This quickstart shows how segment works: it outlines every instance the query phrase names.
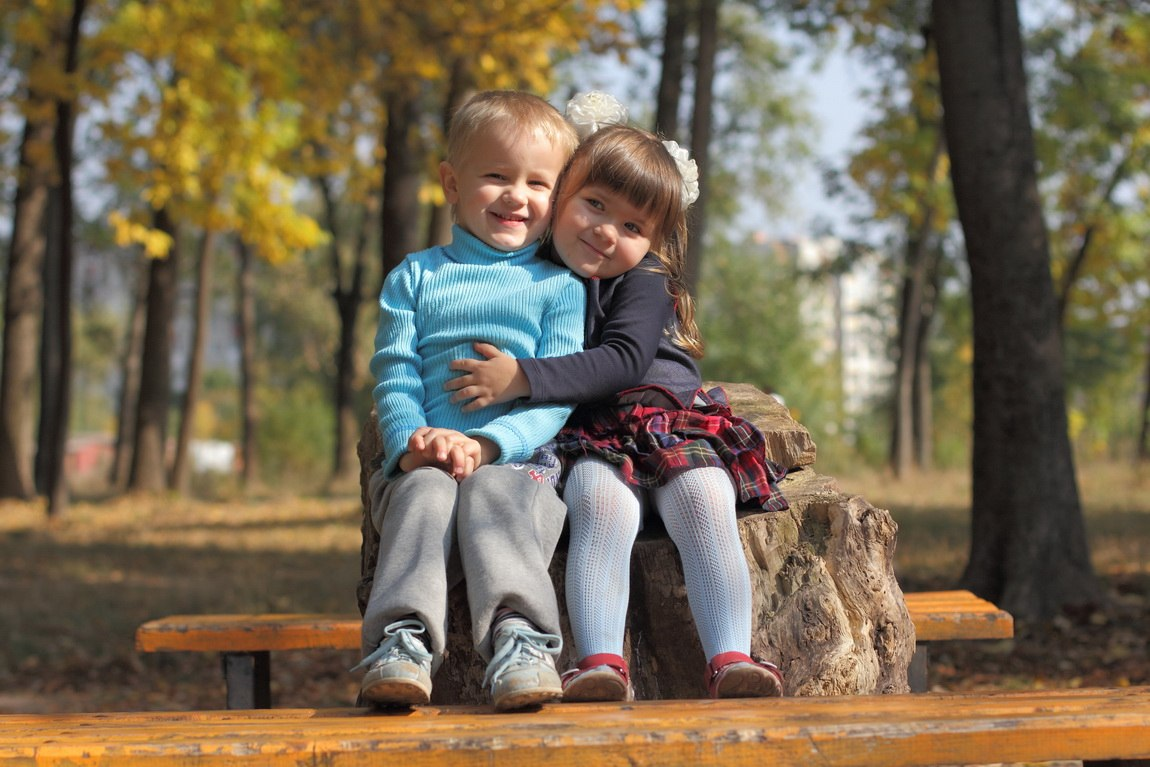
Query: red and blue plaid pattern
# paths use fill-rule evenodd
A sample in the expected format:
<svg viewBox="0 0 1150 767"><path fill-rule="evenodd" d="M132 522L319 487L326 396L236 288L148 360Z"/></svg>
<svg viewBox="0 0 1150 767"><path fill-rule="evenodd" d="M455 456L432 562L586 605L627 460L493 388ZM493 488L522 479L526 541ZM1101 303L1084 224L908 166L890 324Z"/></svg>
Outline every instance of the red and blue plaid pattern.
<svg viewBox="0 0 1150 767"><path fill-rule="evenodd" d="M558 447L569 463L579 456L588 455L596 456L617 466L629 483L645 488L659 487L680 473L693 468L712 466L726 469L735 481L741 503L771 511L786 510L789 506L778 485L787 470L766 457L764 436L751 422L733 414L721 389L699 390L691 406L682 405L670 392L654 385L623 391L611 405L578 408L556 439Z"/></svg>

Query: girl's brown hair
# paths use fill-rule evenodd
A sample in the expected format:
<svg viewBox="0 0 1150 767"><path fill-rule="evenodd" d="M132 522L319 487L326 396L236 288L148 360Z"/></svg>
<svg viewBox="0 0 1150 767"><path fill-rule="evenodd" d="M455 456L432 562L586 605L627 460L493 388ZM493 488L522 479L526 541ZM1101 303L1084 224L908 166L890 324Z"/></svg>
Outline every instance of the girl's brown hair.
<svg viewBox="0 0 1150 767"><path fill-rule="evenodd" d="M560 208L580 190L589 185L602 186L623 197L652 218L655 229L649 236L653 253L665 273L668 292L674 299L678 322L673 342L698 359L703 355L703 342L694 318L694 303L687 289L684 272L687 244L686 204L683 198L683 180L676 163L660 139L650 132L630 126L612 125L600 129L583 141L575 151L559 181L555 208Z"/></svg>

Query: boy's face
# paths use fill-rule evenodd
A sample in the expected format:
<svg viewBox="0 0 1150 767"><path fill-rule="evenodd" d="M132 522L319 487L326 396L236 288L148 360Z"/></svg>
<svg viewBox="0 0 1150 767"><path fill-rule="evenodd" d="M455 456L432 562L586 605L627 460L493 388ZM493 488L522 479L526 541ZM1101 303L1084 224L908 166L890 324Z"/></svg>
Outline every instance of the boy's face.
<svg viewBox="0 0 1150 767"><path fill-rule="evenodd" d="M561 200L556 211L552 234L553 245L560 258L569 269L584 278L609 278L618 276L635 267L650 250L655 224L651 215L635 207L626 198L602 186L588 184Z"/></svg>
<svg viewBox="0 0 1150 767"><path fill-rule="evenodd" d="M464 157L454 164L443 162L440 167L440 174L447 202L455 207L456 221L463 228L491 247L504 251L518 250L539 239L548 227L552 192L567 158L566 153L540 135L513 131L500 135L489 131L476 137Z"/></svg>

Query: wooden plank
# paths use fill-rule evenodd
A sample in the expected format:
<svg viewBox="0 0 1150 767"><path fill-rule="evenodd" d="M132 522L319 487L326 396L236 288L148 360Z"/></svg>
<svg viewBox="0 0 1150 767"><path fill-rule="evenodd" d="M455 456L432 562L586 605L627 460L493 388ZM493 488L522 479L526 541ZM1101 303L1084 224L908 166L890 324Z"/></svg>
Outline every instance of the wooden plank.
<svg viewBox="0 0 1150 767"><path fill-rule="evenodd" d="M1014 633L1013 618L1008 612L966 590L941 592L906 593L904 597L910 616L915 627L917 641L923 642L928 641L1012 638Z"/></svg>
<svg viewBox="0 0 1150 767"><path fill-rule="evenodd" d="M354 615L290 614L259 614L255 615L175 615L141 624L136 633L136 648L143 652L172 651L239 651L359 648L361 619Z"/></svg>
<svg viewBox="0 0 1150 767"><path fill-rule="evenodd" d="M532 712L498 714L486 707L428 707L391 714L357 709L0 716L0 765L152 766L195 767L320 764L330 767L361 767L368 764L439 765L525 767L546 761L549 767L596 765L780 765L917 767L937 764L1150 758L1150 687L901 696L635 702L628 704L558 704Z"/></svg>
<svg viewBox="0 0 1150 767"><path fill-rule="evenodd" d="M353 615L290 614L257 614L253 615L176 615L150 621L140 626L136 634L136 648L142 652L173 651L235 651L322 649L355 649L360 645L360 617ZM905 599L919 641L1009 638L1013 636L1013 620L1009 613L967 591L907 593Z"/></svg>

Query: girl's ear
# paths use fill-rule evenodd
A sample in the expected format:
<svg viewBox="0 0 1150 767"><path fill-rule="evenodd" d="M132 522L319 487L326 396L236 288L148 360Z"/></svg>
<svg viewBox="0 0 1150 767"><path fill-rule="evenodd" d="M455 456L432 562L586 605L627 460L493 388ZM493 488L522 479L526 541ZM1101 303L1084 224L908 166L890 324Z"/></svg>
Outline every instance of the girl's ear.
<svg viewBox="0 0 1150 767"><path fill-rule="evenodd" d="M442 161L439 167L439 174L446 201L450 205L454 205L458 202L459 194L457 177L453 167L446 161Z"/></svg>

